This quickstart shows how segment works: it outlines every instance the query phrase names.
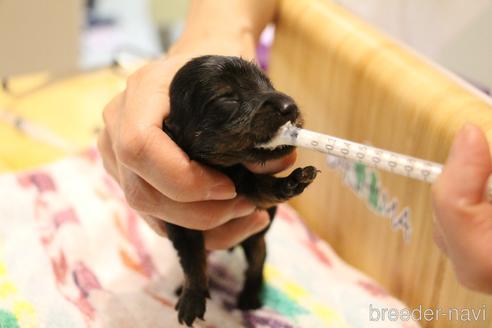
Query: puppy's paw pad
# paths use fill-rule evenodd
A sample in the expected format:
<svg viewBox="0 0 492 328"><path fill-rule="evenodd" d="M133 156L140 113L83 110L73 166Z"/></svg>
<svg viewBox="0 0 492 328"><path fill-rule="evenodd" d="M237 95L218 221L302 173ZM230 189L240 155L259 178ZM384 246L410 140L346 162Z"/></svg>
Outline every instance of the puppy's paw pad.
<svg viewBox="0 0 492 328"><path fill-rule="evenodd" d="M175 307L178 312L178 320L180 324L184 323L189 327L191 327L196 318L202 319L203 321L206 307L206 299L209 295L208 291L200 291L187 289L183 289L180 297Z"/></svg>
<svg viewBox="0 0 492 328"><path fill-rule="evenodd" d="M312 166L307 166L309 167L295 169L287 178L284 187L284 191L285 197L289 198L299 194L303 192L306 187L316 178L318 172L319 172L316 168Z"/></svg>
<svg viewBox="0 0 492 328"><path fill-rule="evenodd" d="M262 303L259 296L259 293L254 293L246 291L248 290L243 290L239 296L238 298L238 302L237 306L239 309L244 311L257 309L262 307Z"/></svg>
<svg viewBox="0 0 492 328"><path fill-rule="evenodd" d="M298 183L307 184L311 183L316 177L318 172L319 172L315 167L311 166L307 166L307 167L297 169L296 172L297 170L295 177L298 182Z"/></svg>

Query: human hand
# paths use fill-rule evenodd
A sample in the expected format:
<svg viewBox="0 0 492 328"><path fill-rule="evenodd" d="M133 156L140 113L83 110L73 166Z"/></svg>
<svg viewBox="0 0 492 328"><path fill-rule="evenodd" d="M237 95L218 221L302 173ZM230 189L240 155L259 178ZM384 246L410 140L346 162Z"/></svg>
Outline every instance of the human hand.
<svg viewBox="0 0 492 328"><path fill-rule="evenodd" d="M492 294L492 204L485 199L485 192L488 179L492 171L492 162L488 143L482 130L468 123L456 136L446 164L442 173L432 188L433 203L435 216L435 225L434 238L437 244L450 259L460 283L471 289Z"/></svg>
<svg viewBox="0 0 492 328"><path fill-rule="evenodd" d="M225 249L237 244L249 236L265 228L269 222L268 214L264 211L255 211L255 206L243 197L237 196L232 182L224 175L214 170L191 160L162 130L162 123L169 112L168 88L176 71L190 59L200 54L207 53L206 49L197 47L195 42L195 48L187 46L176 46L168 57L148 64L129 77L125 91L115 97L106 107L103 114L105 126L99 137L98 144L105 168L121 186L130 206L139 211L152 227L162 234L162 228L156 227L155 220L162 220L192 229L203 230L207 249ZM258 173L272 173L285 169L295 161L295 152L287 157L261 165L244 163L251 170ZM228 51L235 51L228 43Z"/></svg>

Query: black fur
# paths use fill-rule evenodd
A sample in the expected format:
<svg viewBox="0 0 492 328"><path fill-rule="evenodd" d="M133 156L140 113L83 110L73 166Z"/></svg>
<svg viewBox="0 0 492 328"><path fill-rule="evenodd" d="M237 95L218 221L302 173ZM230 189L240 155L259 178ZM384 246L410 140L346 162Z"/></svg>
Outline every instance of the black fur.
<svg viewBox="0 0 492 328"><path fill-rule="evenodd" d="M248 162L263 162L281 157L291 152L293 148L289 146L271 150L256 149L255 145L270 140L281 126L289 120L300 127L302 123L297 105L289 96L275 90L266 75L254 64L236 57L204 56L192 60L182 67L175 76L170 87L171 111L163 126L164 131L189 155L190 159L209 165L221 171L231 178L235 185L238 193L246 196L262 209L267 209L272 221L276 209L275 205L301 193L315 178L317 171L314 167L298 168L285 178L278 178L271 175L254 174L246 169L241 163ZM209 297L206 273L206 253L202 232L185 228L171 224L165 224L168 235L177 251L186 278L176 307L179 322L191 326L196 318L203 318L205 312L206 298ZM248 262L244 287L238 298L238 308L246 310L261 307L260 294L263 282L263 267L266 255L264 235L268 228L263 231L250 237L241 244Z"/></svg>

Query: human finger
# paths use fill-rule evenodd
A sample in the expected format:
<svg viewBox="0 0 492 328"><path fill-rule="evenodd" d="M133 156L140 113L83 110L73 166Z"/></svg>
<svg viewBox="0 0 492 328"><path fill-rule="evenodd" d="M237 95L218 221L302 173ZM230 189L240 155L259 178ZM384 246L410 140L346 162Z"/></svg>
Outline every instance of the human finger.
<svg viewBox="0 0 492 328"><path fill-rule="evenodd" d="M436 221L435 226L434 224L433 237L434 241L438 247L443 253L447 255L448 253L448 251L444 236L443 235L442 229L440 227Z"/></svg>
<svg viewBox="0 0 492 328"><path fill-rule="evenodd" d="M442 202L448 205L468 205L480 203L483 199L486 184L489 176L492 171L492 163L489 148L486 137L481 129L472 124L466 124L456 136L450 151L448 159L441 175L435 185L434 191Z"/></svg>
<svg viewBox="0 0 492 328"><path fill-rule="evenodd" d="M262 174L270 174L277 173L286 169L290 167L295 163L297 156L296 149L294 151L287 155L281 158L273 160L268 161L264 163L244 163L245 166L251 171L255 173Z"/></svg>
<svg viewBox="0 0 492 328"><path fill-rule="evenodd" d="M123 168L120 171L120 183L123 189L127 201L130 206L140 212L186 228L200 230L208 230L216 227L236 217L241 217L251 213L256 209L255 205L244 197L237 197L231 200L202 201L194 202L183 202L175 201L162 194L137 175L130 171Z"/></svg>
<svg viewBox="0 0 492 328"><path fill-rule="evenodd" d="M248 216L237 218L230 221L223 225L211 230L205 231L204 235L206 248L209 250L227 249L239 244L244 240L256 233L261 231L267 227L270 222L269 216L266 211L256 211Z"/></svg>

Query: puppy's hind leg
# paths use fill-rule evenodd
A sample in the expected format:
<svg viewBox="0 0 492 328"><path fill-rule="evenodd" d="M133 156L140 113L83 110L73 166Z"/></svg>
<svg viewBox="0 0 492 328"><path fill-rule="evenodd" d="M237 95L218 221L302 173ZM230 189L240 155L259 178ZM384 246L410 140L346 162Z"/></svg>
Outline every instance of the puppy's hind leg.
<svg viewBox="0 0 492 328"><path fill-rule="evenodd" d="M264 281L263 272L266 255L266 245L264 236L269 227L267 227L262 231L250 237L241 243L241 245L244 251L248 266L245 275L245 282L243 288L238 297L238 308L242 310L250 310L259 308L262 306L261 297L261 293ZM272 221L276 211L276 207L273 207L267 210L270 216L270 222Z"/></svg>
<svg viewBox="0 0 492 328"><path fill-rule="evenodd" d="M208 284L206 273L206 252L204 244L204 240L202 232L185 228L171 224L166 224L168 236L178 253L180 263L184 272L185 279L180 296L175 308L178 312L178 321L191 327L196 318L204 319L206 304L206 298L209 297Z"/></svg>

